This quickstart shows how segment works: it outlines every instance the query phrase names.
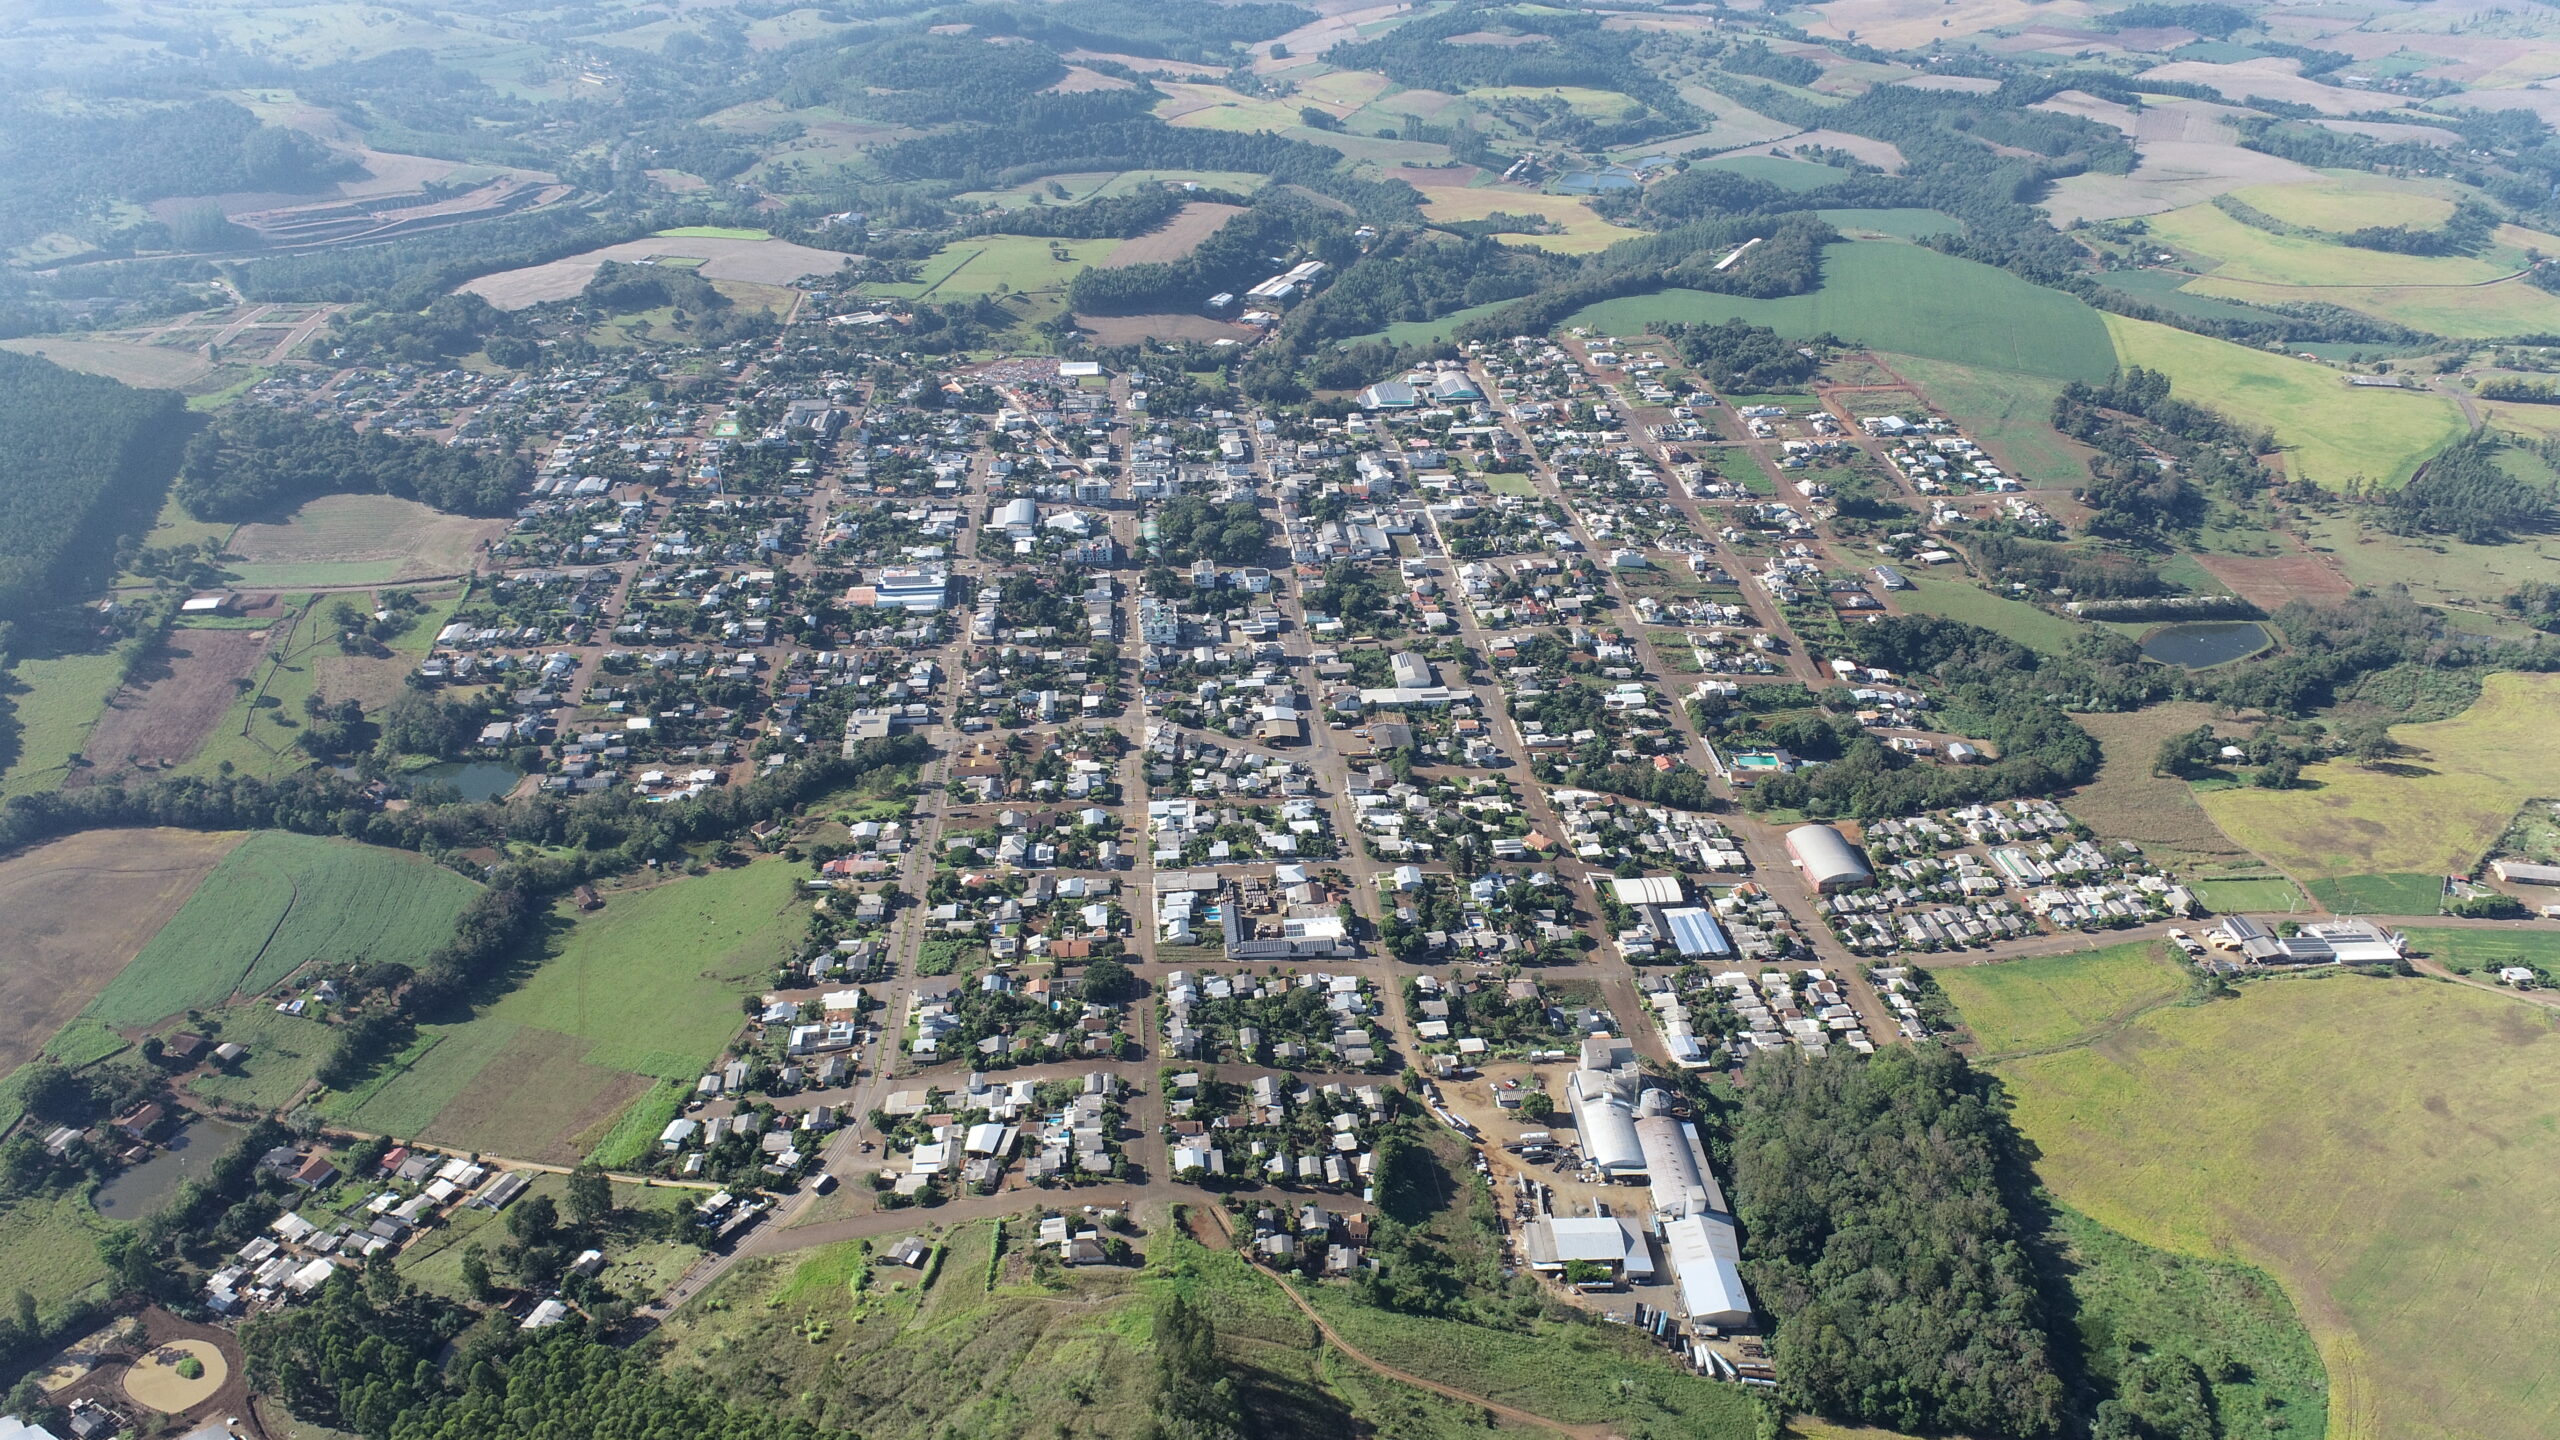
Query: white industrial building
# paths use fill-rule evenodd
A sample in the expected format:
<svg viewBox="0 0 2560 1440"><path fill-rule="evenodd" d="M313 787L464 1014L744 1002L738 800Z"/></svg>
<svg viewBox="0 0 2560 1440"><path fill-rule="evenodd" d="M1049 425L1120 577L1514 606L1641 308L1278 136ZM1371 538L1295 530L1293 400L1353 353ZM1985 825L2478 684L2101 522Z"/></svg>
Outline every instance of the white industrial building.
<svg viewBox="0 0 2560 1440"><path fill-rule="evenodd" d="M1819 894L1855 888L1872 883L1874 874L1865 856L1839 831L1826 824L1806 824L1787 831L1783 839L1790 859Z"/></svg>
<svg viewBox="0 0 2560 1440"><path fill-rule="evenodd" d="M1636 1130L1630 1092L1635 1075L1579 1068L1568 1077L1566 1089L1570 1108L1574 1116L1585 1161L1610 1179L1639 1178L1647 1168Z"/></svg>
<svg viewBox="0 0 2560 1440"><path fill-rule="evenodd" d="M1720 1216L1693 1215L1662 1222L1665 1255L1673 1270L1681 1307L1693 1323L1721 1328L1739 1328L1751 1323L1751 1305L1739 1272L1739 1246L1734 1224Z"/></svg>

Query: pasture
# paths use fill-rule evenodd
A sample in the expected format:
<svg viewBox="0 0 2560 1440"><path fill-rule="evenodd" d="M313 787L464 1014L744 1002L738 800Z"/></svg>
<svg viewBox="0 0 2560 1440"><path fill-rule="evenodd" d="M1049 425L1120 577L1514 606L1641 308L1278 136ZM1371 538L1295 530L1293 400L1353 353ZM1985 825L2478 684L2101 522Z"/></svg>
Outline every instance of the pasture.
<svg viewBox="0 0 2560 1440"><path fill-rule="evenodd" d="M866 283L863 293L903 299L945 299L991 294L1003 290L1018 292L1061 289L1083 268L1103 261L1124 242L1115 239L1071 240L995 235L957 240L922 262L917 281L904 284Z"/></svg>
<svg viewBox="0 0 2560 1440"><path fill-rule="evenodd" d="M1827 331L1880 349L2066 380L2102 381L2116 368L2106 321L2081 301L2028 283L1995 268L1899 242L1850 242L1825 248L1823 285L1812 294L1764 301L1682 289L1609 301L1584 309L1568 322L1610 331L1635 332L1656 321L1718 322L1736 317L1794 336Z"/></svg>
<svg viewBox="0 0 2560 1440"><path fill-rule="evenodd" d="M455 919L479 888L470 881L413 854L277 831L261 831L230 851L189 900L98 996L88 1012L111 1025L148 1026L186 1009L218 1007L236 993L260 995L309 963L369 961L414 964L450 937Z"/></svg>
<svg viewBox="0 0 2560 1440"><path fill-rule="evenodd" d="M2189 975L2166 941L2135 941L2093 950L1931 969L1935 978L1962 1015L1981 1056L1992 1057L2035 1053L2084 1042L2186 992Z"/></svg>
<svg viewBox="0 0 2560 1440"><path fill-rule="evenodd" d="M573 1163L611 1132L618 1115L643 1097L651 1079L692 1082L740 1028L738 997L765 979L797 942L805 919L791 868L777 859L608 895L604 909L583 915L563 903L552 936L513 987L462 1021L426 1026L409 1054L364 1088L332 1099L327 1112L360 1129L405 1134L532 1159Z"/></svg>
<svg viewBox="0 0 2560 1440"><path fill-rule="evenodd" d="M2449 397L2424 392L2353 390L2330 368L2111 313L2103 320L2125 365L2147 367L2168 375L2179 397L2212 407L2246 425L2270 427L2285 450L2284 463L2292 476L2335 488L2358 474L2390 486L2404 482L2417 465L2464 432L2463 416Z"/></svg>
<svg viewBox="0 0 2560 1440"><path fill-rule="evenodd" d="M2049 654L2063 653L2087 630L2085 625L2019 600L1995 594L1965 579L1921 572L1910 566L1903 571L1912 588L1893 594L1893 603L1907 612L1957 620L1994 631L2032 649Z"/></svg>
<svg viewBox="0 0 2560 1440"><path fill-rule="evenodd" d="M2289 287L2362 288L2401 285L2469 285L2500 278L2517 268L2487 259L2409 255L2346 246L2256 229L2209 203L2151 217L2149 224L2156 240L2218 262L2208 273L2214 279Z"/></svg>
<svg viewBox="0 0 2560 1440"><path fill-rule="evenodd" d="M2454 202L2434 192L2437 187L2376 176L2358 176L2312 182L2248 187L2232 192L2234 198L2285 223L2333 232L2345 232L2368 226L2404 226L2424 229L2441 225L2455 210Z"/></svg>
<svg viewBox="0 0 2560 1440"><path fill-rule="evenodd" d="M2475 611L2466 623L2479 623L2478 611L2495 609L2497 600L2527 580L2560 583L2560 540L2528 535L2511 544L2472 545L2447 536L2396 536L2366 524L2351 512L2338 516L2317 518L2309 526L2313 545L2328 552L2349 583L2368 586L2406 585L2416 601Z"/></svg>
<svg viewBox="0 0 2560 1440"><path fill-rule="evenodd" d="M2549 790L2556 756L2549 715L2560 695L2560 677L2506 673L2487 676L2478 703L2450 720L2391 727L2402 753L2379 770L2329 761L2304 770L2305 789L2220 788L2200 796L2208 813L2231 838L2300 880L2391 874L2437 875L2468 870L2505 829L2523 802Z"/></svg>
<svg viewBox="0 0 2560 1440"><path fill-rule="evenodd" d="M1441 222L1483 220L1498 212L1544 216L1562 228L1559 234L1499 234L1504 243L1568 254L1591 253L1643 233L1609 224L1577 198L1486 186L1470 188L1436 187L1422 190L1424 212L1430 219Z"/></svg>
<svg viewBox="0 0 2560 1440"><path fill-rule="evenodd" d="M250 1054L226 1069L205 1069L187 1083L191 1093L222 1103L262 1110L286 1109L310 1081L332 1045L335 1031L318 1020L278 1012L270 1003L252 1002L225 1007L214 1014L203 1032L217 1042L239 1042Z"/></svg>
<svg viewBox="0 0 2560 1440"><path fill-rule="evenodd" d="M26 1062L98 995L181 908L242 837L236 832L129 829L82 832L0 860L0 913L11 918L0 930L0 1074Z"/></svg>
<svg viewBox="0 0 2560 1440"><path fill-rule="evenodd" d="M0 676L17 726L16 747L0 777L0 798L57 790L70 772L70 756L86 752L90 733L104 712L108 697L119 688L121 664L112 652L20 660Z"/></svg>
<svg viewBox="0 0 2560 1440"><path fill-rule="evenodd" d="M2101 743L2102 760L2098 775L2071 795L2067 807L2108 840L2130 840L2167 863L2229 862L2241 856L2238 848L2217 828L2185 781L2151 773L2161 742L2174 734L2187 732L2214 719L2208 706L2200 702L2172 701L2131 712L2078 714L2072 717Z"/></svg>
<svg viewBox="0 0 2560 1440"><path fill-rule="evenodd" d="M2543 1265L2518 1262L2517 1237L2534 1235L2560 1199L2560 1030L2549 1012L2520 1000L2448 984L2334 975L2250 984L2233 1000L2160 1009L2094 1045L2000 1065L2021 1131L2041 1150L2040 1176L2062 1201L2134 1239L2179 1253L2242 1260L2269 1270L2293 1298L2326 1363L2331 1389L2329 1434L2342 1440L2524 1440L2560 1429L2560 1367L2537 1326L2516 1320L2548 1309Z"/></svg>
<svg viewBox="0 0 2560 1440"><path fill-rule="evenodd" d="M226 550L240 559L229 567L239 585L255 588L390 583L467 573L483 544L505 533L509 522L447 515L416 502L384 496L338 495L311 500L278 522L243 524L233 534Z"/></svg>
<svg viewBox="0 0 2560 1440"><path fill-rule="evenodd" d="M1843 179L1842 172L1818 163L1756 153L1727 155L1701 163L1710 168L1728 170L1799 193L1820 189Z"/></svg>

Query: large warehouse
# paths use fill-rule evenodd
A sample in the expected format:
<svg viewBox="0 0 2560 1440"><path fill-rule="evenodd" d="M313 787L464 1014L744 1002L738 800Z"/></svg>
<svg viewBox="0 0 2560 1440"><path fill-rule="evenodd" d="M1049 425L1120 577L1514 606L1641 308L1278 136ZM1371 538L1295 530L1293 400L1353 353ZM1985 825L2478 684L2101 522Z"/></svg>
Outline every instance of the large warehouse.
<svg viewBox="0 0 2560 1440"><path fill-rule="evenodd" d="M1567 1084L1568 1103L1577 1127L1584 1158L1607 1178L1635 1178L1644 1175L1646 1164L1625 1086L1616 1074L1581 1068L1570 1075Z"/></svg>
<svg viewBox="0 0 2560 1440"><path fill-rule="evenodd" d="M1873 872L1864 855L1836 829L1826 824L1807 824L1788 831L1783 839L1791 860L1819 894L1856 888L1873 882Z"/></svg>

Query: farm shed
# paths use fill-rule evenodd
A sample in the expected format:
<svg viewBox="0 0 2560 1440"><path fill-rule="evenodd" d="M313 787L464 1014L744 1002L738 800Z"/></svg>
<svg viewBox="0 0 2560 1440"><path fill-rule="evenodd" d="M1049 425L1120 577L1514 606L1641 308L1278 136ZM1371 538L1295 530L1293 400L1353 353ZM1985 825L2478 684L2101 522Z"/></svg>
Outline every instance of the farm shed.
<svg viewBox="0 0 2560 1440"><path fill-rule="evenodd" d="M1863 854L1836 829L1828 825L1808 824L1789 830L1784 837L1790 859L1819 893L1830 893L1872 883L1874 874Z"/></svg>

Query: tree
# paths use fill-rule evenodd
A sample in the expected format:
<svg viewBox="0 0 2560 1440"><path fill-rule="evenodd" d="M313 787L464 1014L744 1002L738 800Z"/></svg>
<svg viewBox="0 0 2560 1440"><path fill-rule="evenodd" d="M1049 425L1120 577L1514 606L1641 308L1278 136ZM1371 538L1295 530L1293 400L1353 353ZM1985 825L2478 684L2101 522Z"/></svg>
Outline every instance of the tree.
<svg viewBox="0 0 2560 1440"><path fill-rule="evenodd" d="M590 1164L578 1167L567 1179L566 1208L572 1223L582 1227L593 1226L609 1216L614 1208L611 1184L600 1168Z"/></svg>
<svg viewBox="0 0 2560 1440"><path fill-rule="evenodd" d="M1564 1267L1563 1276L1565 1283L1572 1285L1596 1284L1608 1281L1613 1274L1608 1267L1597 1262L1585 1260L1573 1260Z"/></svg>
<svg viewBox="0 0 2560 1440"><path fill-rule="evenodd" d="M2164 738L2156 754L2153 769L2155 775L2187 779L2199 778L2212 769L2219 756L2220 742L2208 724L2192 730Z"/></svg>
<svg viewBox="0 0 2560 1440"><path fill-rule="evenodd" d="M1542 1090L1533 1090L1524 1096L1519 1107L1523 1119L1542 1125L1550 1121L1556 1113L1556 1107L1552 1098Z"/></svg>
<svg viewBox="0 0 2560 1440"><path fill-rule="evenodd" d="M1086 966L1081 983L1081 997L1089 1003L1113 1003L1125 993L1130 983L1131 972L1125 963L1115 958L1103 957L1091 960Z"/></svg>
<svg viewBox="0 0 2560 1440"><path fill-rule="evenodd" d="M498 1291L490 1273L482 1247L475 1243L465 1247L460 1264L461 1276L473 1299L484 1304L496 1299Z"/></svg>
<svg viewBox="0 0 2560 1440"><path fill-rule="evenodd" d="M507 1227L511 1236L521 1244L528 1246L540 1244L549 1239L558 1228L558 1209L549 1195L535 1195L515 1207L508 1214Z"/></svg>
<svg viewBox="0 0 2560 1440"><path fill-rule="evenodd" d="M2368 766L2389 758L2397 752L2397 744L2390 736L2388 723L2379 719L2368 717L2349 721L2342 725L2338 733L2340 748L2358 761Z"/></svg>

